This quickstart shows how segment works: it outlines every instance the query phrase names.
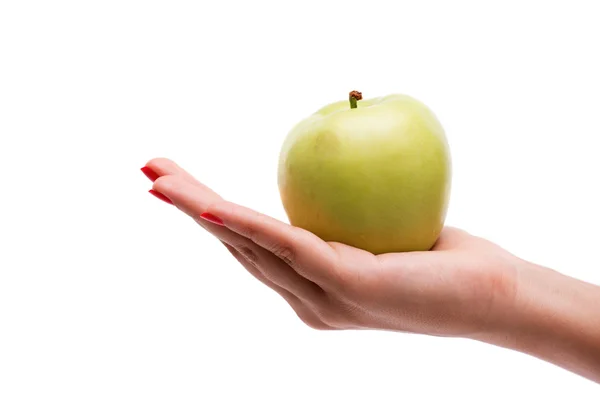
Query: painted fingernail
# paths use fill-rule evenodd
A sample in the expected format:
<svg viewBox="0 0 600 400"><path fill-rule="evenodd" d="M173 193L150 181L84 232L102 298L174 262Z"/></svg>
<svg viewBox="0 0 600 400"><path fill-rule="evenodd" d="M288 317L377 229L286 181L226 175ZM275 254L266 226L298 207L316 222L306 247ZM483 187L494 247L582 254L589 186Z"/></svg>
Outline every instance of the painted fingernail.
<svg viewBox="0 0 600 400"><path fill-rule="evenodd" d="M219 225L224 226L224 225L223 221L219 218L209 213L203 213L199 216L202 218L212 223Z"/></svg>
<svg viewBox="0 0 600 400"><path fill-rule="evenodd" d="M146 166L145 166L141 168L141 170L145 175L145 176L153 182L160 176L154 171L150 168Z"/></svg>
<svg viewBox="0 0 600 400"><path fill-rule="evenodd" d="M157 191L153 190L149 190L149 193L153 195L157 198L169 204L173 204L173 203L168 197L161 193Z"/></svg>

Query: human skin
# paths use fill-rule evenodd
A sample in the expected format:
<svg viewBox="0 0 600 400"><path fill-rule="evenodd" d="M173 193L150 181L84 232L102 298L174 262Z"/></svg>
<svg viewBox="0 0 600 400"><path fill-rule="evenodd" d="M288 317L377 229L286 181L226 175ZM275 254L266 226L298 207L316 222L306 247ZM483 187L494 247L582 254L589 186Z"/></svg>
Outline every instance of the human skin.
<svg viewBox="0 0 600 400"><path fill-rule="evenodd" d="M154 183L152 193L185 213L224 244L238 262L256 278L284 298L303 322L311 328L322 330L365 329L385 330L471 339L529 354L596 382L600 380L600 287L567 276L519 258L493 243L456 228L445 227L432 250L378 255L339 243L326 242L309 232L225 200L170 160L159 158L148 162L142 170Z"/></svg>

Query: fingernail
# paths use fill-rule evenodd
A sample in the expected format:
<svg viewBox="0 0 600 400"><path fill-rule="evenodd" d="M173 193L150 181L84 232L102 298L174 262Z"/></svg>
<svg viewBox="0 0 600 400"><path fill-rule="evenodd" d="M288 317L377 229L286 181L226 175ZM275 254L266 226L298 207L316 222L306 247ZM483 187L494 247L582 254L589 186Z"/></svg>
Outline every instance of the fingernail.
<svg viewBox="0 0 600 400"><path fill-rule="evenodd" d="M203 213L199 216L202 218L212 223L219 225L224 226L224 225L223 221L219 218L209 213Z"/></svg>
<svg viewBox="0 0 600 400"><path fill-rule="evenodd" d="M149 193L153 195L157 198L169 204L173 204L173 202L167 197L163 194L157 191L153 190L149 190Z"/></svg>
<svg viewBox="0 0 600 400"><path fill-rule="evenodd" d="M141 168L141 170L146 176L149 179L153 182L160 176L154 171L150 168L146 166L145 166Z"/></svg>

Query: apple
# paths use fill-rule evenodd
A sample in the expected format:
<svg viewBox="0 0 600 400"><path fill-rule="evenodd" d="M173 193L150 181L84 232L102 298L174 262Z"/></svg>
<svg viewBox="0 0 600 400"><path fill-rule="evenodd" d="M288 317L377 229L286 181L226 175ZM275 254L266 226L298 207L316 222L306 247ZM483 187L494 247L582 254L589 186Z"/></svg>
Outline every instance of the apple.
<svg viewBox="0 0 600 400"><path fill-rule="evenodd" d="M361 92L351 91L349 99L329 104L295 125L286 137L281 149L278 168L278 185L283 206L291 224L309 231L326 241L337 242L363 249L374 254L430 250L438 239L444 224L448 207L451 187L451 156L444 129L435 115L425 104L407 95L397 94L362 100Z"/></svg>

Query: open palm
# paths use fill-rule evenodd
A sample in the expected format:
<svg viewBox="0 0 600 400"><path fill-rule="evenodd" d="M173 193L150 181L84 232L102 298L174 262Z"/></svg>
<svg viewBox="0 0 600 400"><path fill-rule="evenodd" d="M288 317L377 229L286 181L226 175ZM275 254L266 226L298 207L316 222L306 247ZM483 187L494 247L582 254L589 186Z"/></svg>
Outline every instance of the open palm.
<svg viewBox="0 0 600 400"><path fill-rule="evenodd" d="M455 228L445 228L432 251L382 254L377 255L339 243L326 242L309 232L225 200L201 183L171 160L159 158L149 161L142 170L154 182L152 193L181 210L221 241L238 261L255 277L283 297L306 324L314 329L380 329L448 336L475 336L483 330L489 330L495 314L504 309L515 296L517 271L521 260L492 243Z"/></svg>

